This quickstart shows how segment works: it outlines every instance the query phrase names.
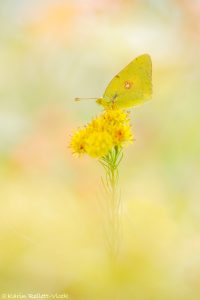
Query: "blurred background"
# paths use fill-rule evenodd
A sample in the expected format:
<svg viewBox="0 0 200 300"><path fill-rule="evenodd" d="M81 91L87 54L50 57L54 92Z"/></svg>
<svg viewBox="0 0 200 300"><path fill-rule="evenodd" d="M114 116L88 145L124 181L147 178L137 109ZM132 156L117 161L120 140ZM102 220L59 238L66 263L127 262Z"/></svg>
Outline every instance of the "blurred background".
<svg viewBox="0 0 200 300"><path fill-rule="evenodd" d="M200 123L200 0L94 0L76 1L0 0L0 7L0 226L0 293L68 293L70 300L92 300L96 299L115 300L127 299L146 300L200 299L200 141L199 137ZM118 265L115 270L110 268L105 248L101 209L99 208L100 180L103 171L96 161L86 157L74 159L68 146L72 132L102 111L93 101L73 102L74 97L101 97L106 86L113 76L134 58L143 53L150 53L153 63L153 99L144 105L133 108L131 112L135 143L127 148L120 169L120 183L124 208L122 218L123 232Z"/></svg>

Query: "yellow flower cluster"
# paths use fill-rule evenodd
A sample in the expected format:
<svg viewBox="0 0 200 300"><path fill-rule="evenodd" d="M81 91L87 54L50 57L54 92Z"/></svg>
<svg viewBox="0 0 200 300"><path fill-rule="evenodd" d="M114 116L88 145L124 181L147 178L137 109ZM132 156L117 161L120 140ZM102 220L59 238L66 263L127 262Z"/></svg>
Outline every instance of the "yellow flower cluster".
<svg viewBox="0 0 200 300"><path fill-rule="evenodd" d="M110 108L105 110L102 114L94 119L86 126L80 129L73 135L70 143L70 147L74 154L87 154L92 157L99 158L104 156L115 146L123 147L124 145L133 142L133 136L131 132L131 128L130 121L128 113L120 109Z"/></svg>

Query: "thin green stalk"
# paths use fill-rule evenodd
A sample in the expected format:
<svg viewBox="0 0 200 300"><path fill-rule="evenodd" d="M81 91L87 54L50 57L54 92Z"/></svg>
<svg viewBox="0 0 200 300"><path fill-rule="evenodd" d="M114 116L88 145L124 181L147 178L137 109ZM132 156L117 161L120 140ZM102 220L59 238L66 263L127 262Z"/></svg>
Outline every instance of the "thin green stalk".
<svg viewBox="0 0 200 300"><path fill-rule="evenodd" d="M117 256L119 248L119 237L120 239L119 233L120 219L121 199L118 187L118 183L119 175L118 168L123 156L122 149L117 146L115 146L107 155L99 160L105 171L105 179L102 178L103 187L105 191L107 204L107 244L110 257L115 260Z"/></svg>

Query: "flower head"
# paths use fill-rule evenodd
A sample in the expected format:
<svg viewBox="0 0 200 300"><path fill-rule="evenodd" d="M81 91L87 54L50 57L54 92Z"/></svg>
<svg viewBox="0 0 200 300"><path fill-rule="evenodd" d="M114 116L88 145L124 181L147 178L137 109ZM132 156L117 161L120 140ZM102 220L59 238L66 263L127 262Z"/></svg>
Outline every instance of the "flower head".
<svg viewBox="0 0 200 300"><path fill-rule="evenodd" d="M85 128L83 128L79 130L75 132L75 133L72 137L70 144L70 148L72 149L74 155L75 154L82 154L86 152L85 148L86 146L87 129Z"/></svg>
<svg viewBox="0 0 200 300"><path fill-rule="evenodd" d="M127 112L124 111L120 109L115 109L109 108L105 110L103 114L103 118L107 121L105 122L112 123L121 123L125 122L128 118L127 119L128 115Z"/></svg>
<svg viewBox="0 0 200 300"><path fill-rule="evenodd" d="M83 128L78 130L73 136L71 140L70 146L72 149L73 153L80 154L87 154L94 158L100 158L107 155L108 153L113 147L118 146L122 147L126 144L130 143L134 140L131 132L131 128L130 121L128 113L120 109L114 108L107 108L102 114L92 120L87 126Z"/></svg>
<svg viewBox="0 0 200 300"><path fill-rule="evenodd" d="M130 124L115 124L110 130L113 140L114 144L122 146L124 144L132 143L133 141L133 136L131 130Z"/></svg>
<svg viewBox="0 0 200 300"><path fill-rule="evenodd" d="M111 136L108 132L104 131L95 132L95 131L88 136L86 146L86 153L90 156L96 158L105 156L113 146L113 141Z"/></svg>

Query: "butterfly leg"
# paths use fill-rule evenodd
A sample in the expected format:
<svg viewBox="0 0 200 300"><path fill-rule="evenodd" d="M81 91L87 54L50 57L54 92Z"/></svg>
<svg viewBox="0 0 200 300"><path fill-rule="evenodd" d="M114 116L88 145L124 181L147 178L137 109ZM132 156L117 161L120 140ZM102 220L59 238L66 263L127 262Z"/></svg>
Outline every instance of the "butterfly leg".
<svg viewBox="0 0 200 300"><path fill-rule="evenodd" d="M117 98L118 94L116 93L115 92L114 96L113 96L111 101L113 109L115 107L115 103L116 103L115 99Z"/></svg>

